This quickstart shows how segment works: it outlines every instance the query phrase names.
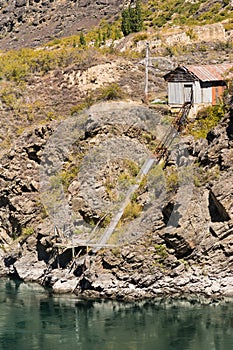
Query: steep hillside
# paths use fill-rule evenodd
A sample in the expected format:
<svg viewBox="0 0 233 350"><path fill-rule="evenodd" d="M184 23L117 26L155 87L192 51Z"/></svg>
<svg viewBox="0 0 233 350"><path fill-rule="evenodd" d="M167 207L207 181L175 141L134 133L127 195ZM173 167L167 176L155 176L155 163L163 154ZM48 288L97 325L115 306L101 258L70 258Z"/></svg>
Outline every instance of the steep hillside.
<svg viewBox="0 0 233 350"><path fill-rule="evenodd" d="M220 107L221 119L211 110L196 121L191 120L170 146L167 160L154 167L144 179L125 210L107 247L98 251L88 245L102 235L127 193L129 187L135 185L141 165L154 150L162 136L169 128L173 119L166 105L166 86L163 75L179 64L193 64L233 62L232 1L142 1L145 31L124 37L119 33L120 21L114 23L126 1L52 1L28 0L0 1L0 43L2 50L0 56L0 258L1 274L38 282L51 288L56 292L74 292L81 296L128 299L187 294L211 296L233 295L233 248L232 244L233 222L233 175L232 171L233 143L233 92L231 83ZM149 85L149 105L144 104L145 74L145 48L148 41L150 48ZM104 18L113 22L112 27L104 21L99 28L88 30Z"/></svg>
<svg viewBox="0 0 233 350"><path fill-rule="evenodd" d="M66 0L62 1L58 0L28 0L4 1L0 1L0 39L1 49L4 49L33 46L37 46L56 38L73 35L82 32L86 33L92 28L100 23L101 20L105 20L110 23L117 21L117 26L120 30L120 21L122 9L126 7L131 3L133 7L137 0L128 1L126 0L95 1L81 0ZM140 1L142 9L142 17L145 29L156 30L161 27L168 28L187 25L189 26L196 25L211 24L224 21L226 30L232 30L233 24L232 12L233 4L231 0L214 0L180 1L176 0L158 1L149 0L151 1Z"/></svg>
<svg viewBox="0 0 233 350"><path fill-rule="evenodd" d="M5 1L0 1L0 24L1 48L11 48L29 46L36 46L57 37L67 36L75 34L80 31L86 30L98 24L102 18L110 21L114 20L121 10L122 6L125 2L124 0L96 1L82 0L54 0L19 0L13 1L9 0Z"/></svg>
<svg viewBox="0 0 233 350"><path fill-rule="evenodd" d="M158 1L148 0L147 3L147 15L145 19L149 26L156 26L160 27L164 26L181 25L191 25L210 24L222 21L227 19L231 24L233 19L232 12L233 4L231 0L186 0L188 1L176 0Z"/></svg>

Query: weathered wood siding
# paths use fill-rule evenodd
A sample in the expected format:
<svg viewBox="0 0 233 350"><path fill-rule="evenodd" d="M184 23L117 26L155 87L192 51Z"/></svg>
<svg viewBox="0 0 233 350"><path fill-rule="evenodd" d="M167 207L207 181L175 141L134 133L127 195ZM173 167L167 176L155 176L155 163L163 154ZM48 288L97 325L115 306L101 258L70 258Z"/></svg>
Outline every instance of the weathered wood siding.
<svg viewBox="0 0 233 350"><path fill-rule="evenodd" d="M212 83L208 82L202 82L201 86L202 94L202 98L201 103L213 104L212 103Z"/></svg>
<svg viewBox="0 0 233 350"><path fill-rule="evenodd" d="M194 99L195 97L195 82L168 82L168 104L171 105L177 105L175 106L183 105L185 102L190 101L191 95L191 89L192 91Z"/></svg>
<svg viewBox="0 0 233 350"><path fill-rule="evenodd" d="M195 81L193 82L168 82L168 104L171 105L178 106L182 106L188 100L187 96L188 96L189 87L193 86L192 87L193 91L193 103L194 105L203 103L206 104L212 104L213 100L213 96L217 95L217 96L221 95L221 92L216 93L216 87L214 91L211 83L205 83L201 85L199 81Z"/></svg>
<svg viewBox="0 0 233 350"><path fill-rule="evenodd" d="M182 105L184 102L184 94L183 89L184 83L180 82L169 82L168 85L168 103L171 105Z"/></svg>
<svg viewBox="0 0 233 350"><path fill-rule="evenodd" d="M202 92L201 88L200 83L199 81L195 81L194 83L193 92L193 98L194 96L193 101L194 105L197 104L203 103L202 102Z"/></svg>

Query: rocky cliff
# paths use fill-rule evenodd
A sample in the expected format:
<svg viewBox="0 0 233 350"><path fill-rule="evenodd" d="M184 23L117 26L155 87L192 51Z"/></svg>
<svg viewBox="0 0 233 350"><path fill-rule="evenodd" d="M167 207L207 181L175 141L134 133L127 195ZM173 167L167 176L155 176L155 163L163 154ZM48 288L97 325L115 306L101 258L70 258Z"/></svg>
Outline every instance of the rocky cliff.
<svg viewBox="0 0 233 350"><path fill-rule="evenodd" d="M4 248L1 252L1 273L17 276L27 281L32 280L52 287L55 292L73 292L84 297L106 297L126 299L132 299L170 295L199 294L207 296L233 295L232 262L233 205L232 170L233 118L232 107L219 125L209 133L206 140L195 141L190 137L184 136L179 143L179 147L184 147L189 151L185 158L191 160L192 175L187 175L191 165L185 167L185 182L177 187L162 189L164 184L174 185L174 178L171 183L168 176L163 184L157 169L141 188L134 200L140 209L134 216L130 215L134 209L122 221L112 242L115 248L105 248L93 254L93 249L88 253L86 244L76 244L72 255L71 241L59 245L59 238L54 230L51 212L46 211L38 191L41 180L38 172L45 145L54 133L56 123L45 125L25 133L14 148L1 159L1 241ZM69 181L66 198L75 215L79 230L75 232L77 242L85 240L84 232L104 215L111 212L120 197L126 190L133 178L132 164L139 164L148 146L148 140L153 138L153 133L150 128L161 115L160 111L155 112L141 106L124 104L121 110L110 102L107 106L95 108L89 112L69 156L65 156L65 166L75 166L81 176L76 175ZM175 146L168 158L164 170L170 172L182 157ZM121 154L116 154L106 162L107 149L122 149ZM90 150L104 154L103 162L97 158L88 156ZM178 169L183 179L183 170Z"/></svg>

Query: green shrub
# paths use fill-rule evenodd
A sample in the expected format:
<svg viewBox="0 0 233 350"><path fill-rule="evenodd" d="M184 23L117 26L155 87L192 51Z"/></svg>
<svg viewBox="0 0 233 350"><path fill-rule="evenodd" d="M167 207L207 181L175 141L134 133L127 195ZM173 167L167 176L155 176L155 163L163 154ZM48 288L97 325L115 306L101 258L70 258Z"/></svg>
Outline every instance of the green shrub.
<svg viewBox="0 0 233 350"><path fill-rule="evenodd" d="M197 114L196 118L193 123L189 123L188 128L189 133L195 137L196 139L201 138L206 138L207 135L210 130L217 125L224 115L225 113L225 107L221 102L221 104L214 106L210 106L202 108Z"/></svg>
<svg viewBox="0 0 233 350"><path fill-rule="evenodd" d="M194 40L197 39L197 34L196 34L194 29L193 28L189 28L186 32L186 33L190 38L190 39Z"/></svg>
<svg viewBox="0 0 233 350"><path fill-rule="evenodd" d="M178 190L179 184L179 177L177 168L175 166L171 166L171 167L166 168L165 172L166 186L166 190L169 192L175 192Z"/></svg>
<svg viewBox="0 0 233 350"><path fill-rule="evenodd" d="M224 29L227 31L231 31L233 28L233 19L232 19L227 22L223 23Z"/></svg>
<svg viewBox="0 0 233 350"><path fill-rule="evenodd" d="M165 245L161 244L155 244L154 249L155 247L156 254L160 256L161 257L161 261L162 260L166 259L168 255L167 250Z"/></svg>
<svg viewBox="0 0 233 350"><path fill-rule="evenodd" d="M66 163L61 171L55 175L51 176L50 179L50 185L56 193L56 189L57 190L61 187L59 186L63 186L65 192L67 192L68 188L71 183L75 178L77 175L79 168L79 166L75 164L68 162L70 163Z"/></svg>
<svg viewBox="0 0 233 350"><path fill-rule="evenodd" d="M111 84L107 86L105 86L100 89L99 100L113 100L122 99L124 96L125 95L122 89L118 84L114 83Z"/></svg>
<svg viewBox="0 0 233 350"><path fill-rule="evenodd" d="M122 184L122 183L128 185L129 185L129 183L131 179L131 178L128 172L121 172L118 177L118 182Z"/></svg>
<svg viewBox="0 0 233 350"><path fill-rule="evenodd" d="M129 221L134 219L140 216L140 215L142 211L142 206L136 202L134 201L135 202L130 202L126 207L122 216L122 220L125 221Z"/></svg>
<svg viewBox="0 0 233 350"><path fill-rule="evenodd" d="M109 227L110 221L111 223L112 216L111 214L107 214L106 216L106 214L102 214L101 216L102 220L101 223L101 227L106 228L108 225Z"/></svg>
<svg viewBox="0 0 233 350"><path fill-rule="evenodd" d="M145 40L148 38L148 34L146 33L142 33L135 35L133 39L134 44L137 44L137 42Z"/></svg>
<svg viewBox="0 0 233 350"><path fill-rule="evenodd" d="M22 236L29 236L33 234L34 232L34 228L32 227L26 227L22 229Z"/></svg>
<svg viewBox="0 0 233 350"><path fill-rule="evenodd" d="M70 164L69 164L61 171L60 175L60 179L65 191L67 191L69 186L74 179L75 179L78 173L79 167L76 165L72 163Z"/></svg>

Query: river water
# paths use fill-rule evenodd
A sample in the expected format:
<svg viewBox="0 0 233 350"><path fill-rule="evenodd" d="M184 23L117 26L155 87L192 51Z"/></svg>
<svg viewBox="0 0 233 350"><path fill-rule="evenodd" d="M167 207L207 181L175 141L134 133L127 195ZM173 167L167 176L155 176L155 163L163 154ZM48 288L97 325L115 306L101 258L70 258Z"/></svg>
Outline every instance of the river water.
<svg viewBox="0 0 233 350"><path fill-rule="evenodd" d="M233 350L233 301L218 302L211 304L207 303L189 302L184 300L131 303L125 303L109 301L91 301L81 300L74 296L51 296L49 291L35 284L27 284L8 279L0 279L0 350L82 350L227 350Z"/></svg>

